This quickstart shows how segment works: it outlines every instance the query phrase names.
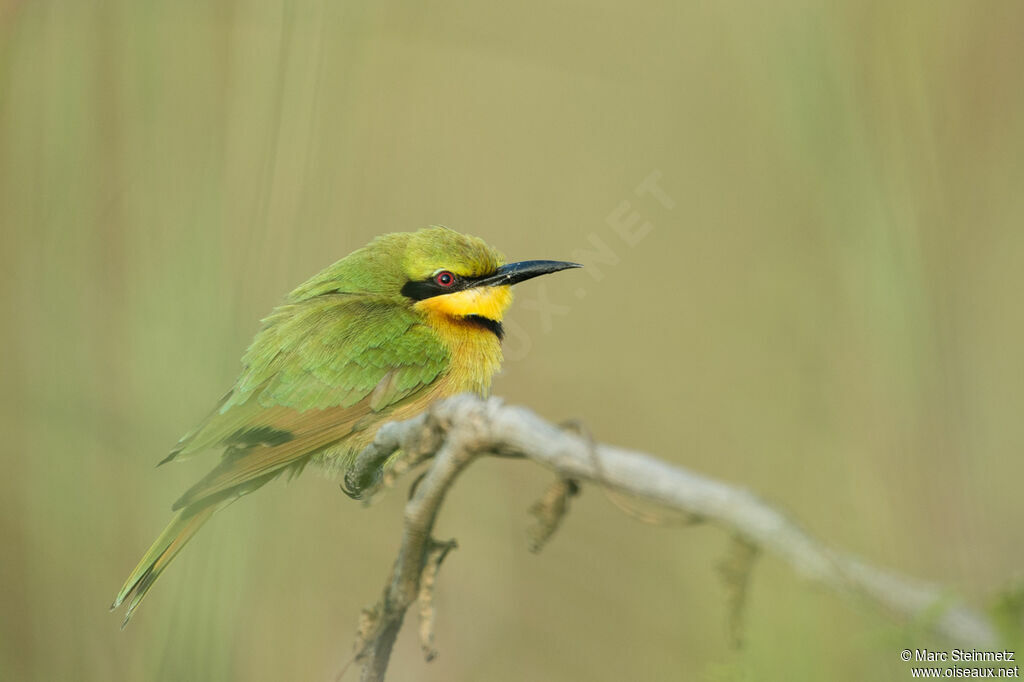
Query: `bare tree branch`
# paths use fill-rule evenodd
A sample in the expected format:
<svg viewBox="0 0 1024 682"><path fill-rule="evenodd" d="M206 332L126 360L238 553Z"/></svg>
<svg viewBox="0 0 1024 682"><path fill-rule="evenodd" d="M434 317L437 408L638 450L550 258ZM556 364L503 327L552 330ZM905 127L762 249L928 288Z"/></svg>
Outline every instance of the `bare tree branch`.
<svg viewBox="0 0 1024 682"><path fill-rule="evenodd" d="M562 482L587 481L718 524L748 550L744 560L751 562L758 550L780 557L800 575L842 593L860 595L901 617L912 618L928 613L938 613L929 624L935 632L959 644L981 647L994 645L997 639L995 628L982 614L951 600L948 590L872 566L852 555L828 548L776 509L744 489L687 470L642 453L597 443L555 426L526 409L466 394L437 403L419 417L381 427L374 442L359 455L345 478L345 489L356 497L379 486L381 466L400 449L405 470L435 454L423 477L417 483L406 507L402 541L392 575L377 606L368 612L356 643L357 659L363 661L362 681L381 680L406 610L419 598L422 617L421 640L428 659L433 657L432 634L433 609L432 590L438 566L451 545L431 538L439 507L457 475L478 456L489 454L527 458L554 470ZM549 492L551 532L564 512L569 490L563 482L561 492ZM737 563L727 574L742 590L750 565Z"/></svg>

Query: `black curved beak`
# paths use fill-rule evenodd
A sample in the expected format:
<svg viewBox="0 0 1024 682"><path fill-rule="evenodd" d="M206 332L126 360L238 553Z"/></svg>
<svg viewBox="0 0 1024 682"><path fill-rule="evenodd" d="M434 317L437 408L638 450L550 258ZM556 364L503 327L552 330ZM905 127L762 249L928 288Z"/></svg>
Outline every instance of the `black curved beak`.
<svg viewBox="0 0 1024 682"><path fill-rule="evenodd" d="M571 262L544 260L531 260L507 264L499 267L495 273L473 281L470 287L487 286L503 286L512 285L538 276L552 273L567 269L583 267L582 265Z"/></svg>

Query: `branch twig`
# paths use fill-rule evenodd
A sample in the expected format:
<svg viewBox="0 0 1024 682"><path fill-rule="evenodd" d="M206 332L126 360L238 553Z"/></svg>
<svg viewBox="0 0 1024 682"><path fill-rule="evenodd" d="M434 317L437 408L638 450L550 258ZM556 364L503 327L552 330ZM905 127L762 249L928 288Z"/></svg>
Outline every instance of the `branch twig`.
<svg viewBox="0 0 1024 682"><path fill-rule="evenodd" d="M553 470L562 480L590 482L697 517L722 527L753 552L760 549L785 561L800 575L839 592L860 595L894 613L910 619L941 607L938 617L930 621L933 631L956 643L978 647L993 646L997 639L994 627L983 615L964 605L951 602L945 589L872 566L857 557L827 547L776 509L745 490L670 464L643 453L593 442L554 426L523 407L506 406L496 399L483 400L471 395L461 395L435 404L425 413L412 419L383 426L346 475L345 489L356 496L378 486L380 468L393 453L401 449L404 461L418 463L436 453L406 506L402 541L393 572L378 605L370 611L357 639L357 660L363 661L362 681L381 680L406 610L420 598L421 642L429 660L432 656L432 588L438 566L451 545L433 540L432 533L438 510L455 478L475 457L490 454L528 458Z"/></svg>

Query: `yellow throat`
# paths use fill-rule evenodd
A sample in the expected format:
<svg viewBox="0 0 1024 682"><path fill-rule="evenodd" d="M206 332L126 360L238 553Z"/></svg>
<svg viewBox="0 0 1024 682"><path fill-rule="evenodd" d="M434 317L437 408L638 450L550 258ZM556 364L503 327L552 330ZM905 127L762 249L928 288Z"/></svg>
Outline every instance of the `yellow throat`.
<svg viewBox="0 0 1024 682"><path fill-rule="evenodd" d="M500 336L483 322L487 321L500 324L512 298L510 286L492 286L467 289L418 301L413 307L425 315L427 324L436 332L451 354L451 363L445 392L453 395L465 391L473 391L483 395L488 395L493 375L500 369L502 358Z"/></svg>

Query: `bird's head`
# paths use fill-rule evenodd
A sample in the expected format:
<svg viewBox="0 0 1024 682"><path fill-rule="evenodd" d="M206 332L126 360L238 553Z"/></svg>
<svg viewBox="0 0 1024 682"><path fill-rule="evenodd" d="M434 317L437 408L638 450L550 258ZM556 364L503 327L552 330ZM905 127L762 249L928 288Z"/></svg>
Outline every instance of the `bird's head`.
<svg viewBox="0 0 1024 682"><path fill-rule="evenodd" d="M389 296L399 295L404 302L425 315L479 323L500 335L502 318L512 299L510 286L537 276L580 266L570 262L539 260L506 263L502 255L480 239L442 227L432 227L414 232L384 235L330 267L294 291L289 298L293 301L327 293L365 293Z"/></svg>
<svg viewBox="0 0 1024 682"><path fill-rule="evenodd" d="M411 301L414 308L430 315L459 320L464 319L484 325L500 336L502 318L512 299L511 285L541 275L579 266L574 263L542 260L505 263L503 256L480 239L440 227L413 232L406 251L404 265L407 279L400 292Z"/></svg>

